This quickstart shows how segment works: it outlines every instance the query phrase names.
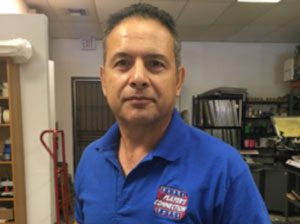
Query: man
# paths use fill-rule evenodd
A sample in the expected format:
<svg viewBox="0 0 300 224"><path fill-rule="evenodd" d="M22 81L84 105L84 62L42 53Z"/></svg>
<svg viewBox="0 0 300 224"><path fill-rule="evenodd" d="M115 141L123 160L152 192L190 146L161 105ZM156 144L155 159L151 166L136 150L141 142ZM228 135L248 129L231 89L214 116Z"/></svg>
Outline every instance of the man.
<svg viewBox="0 0 300 224"><path fill-rule="evenodd" d="M250 172L237 151L230 146L199 130L185 124L174 107L176 98L180 93L185 75L185 71L180 62L180 47L173 19L167 13L147 4L135 4L110 17L104 40L104 63L101 70L102 89L116 118L117 122L102 138L90 144L84 152L77 170L75 183L76 195L76 219L78 223L92 224L109 223L139 224L172 223L211 224L261 224L270 223L266 209L252 179Z"/></svg>

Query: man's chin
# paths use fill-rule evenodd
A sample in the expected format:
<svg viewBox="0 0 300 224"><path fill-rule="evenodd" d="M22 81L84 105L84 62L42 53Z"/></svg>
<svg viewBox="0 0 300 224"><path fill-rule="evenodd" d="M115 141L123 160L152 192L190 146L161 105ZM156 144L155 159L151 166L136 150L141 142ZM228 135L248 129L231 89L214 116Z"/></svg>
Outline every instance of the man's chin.
<svg viewBox="0 0 300 224"><path fill-rule="evenodd" d="M127 120L129 124L147 124L151 123L155 121L156 120L151 117L147 116L132 116L134 117L129 117Z"/></svg>
<svg viewBox="0 0 300 224"><path fill-rule="evenodd" d="M131 113L124 116L123 115L123 119L121 118L124 121L129 125L142 125L149 124L156 121L154 120L156 120L154 115L146 112L144 113Z"/></svg>

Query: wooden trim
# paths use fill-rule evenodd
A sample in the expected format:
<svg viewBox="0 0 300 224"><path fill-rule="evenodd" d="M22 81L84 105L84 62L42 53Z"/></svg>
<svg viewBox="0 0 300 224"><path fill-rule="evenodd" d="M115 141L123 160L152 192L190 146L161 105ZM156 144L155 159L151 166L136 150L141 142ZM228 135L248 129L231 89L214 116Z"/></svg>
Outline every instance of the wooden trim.
<svg viewBox="0 0 300 224"><path fill-rule="evenodd" d="M14 187L14 222L17 224L26 224L26 205L25 182L24 161L23 148L22 121L21 114L22 116L20 93L19 66L13 63L12 59L6 59L7 66L8 90L9 105L10 119L10 131L11 145L12 153L11 151L12 163L12 172Z"/></svg>
<svg viewBox="0 0 300 224"><path fill-rule="evenodd" d="M0 126L1 127L5 128L10 127L10 124L8 123L3 124L5 123L1 123Z"/></svg>
<svg viewBox="0 0 300 224"><path fill-rule="evenodd" d="M0 202L13 202L14 200L14 198L12 197L8 197L4 198L6 197L1 197L0 200Z"/></svg>
<svg viewBox="0 0 300 224"><path fill-rule="evenodd" d="M12 163L12 161L5 161L1 160L0 163L0 165L11 165Z"/></svg>
<svg viewBox="0 0 300 224"><path fill-rule="evenodd" d="M0 96L0 100L8 100L8 97Z"/></svg>

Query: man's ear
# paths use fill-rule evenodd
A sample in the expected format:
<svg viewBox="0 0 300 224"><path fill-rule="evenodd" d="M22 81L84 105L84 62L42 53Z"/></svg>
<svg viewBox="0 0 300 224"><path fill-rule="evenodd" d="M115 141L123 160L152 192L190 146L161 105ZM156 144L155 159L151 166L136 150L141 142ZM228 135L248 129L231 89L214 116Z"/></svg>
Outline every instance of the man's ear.
<svg viewBox="0 0 300 224"><path fill-rule="evenodd" d="M100 67L100 80L103 94L104 94L105 97L106 95L106 85L105 74L105 70L102 64Z"/></svg>
<svg viewBox="0 0 300 224"><path fill-rule="evenodd" d="M185 73L185 68L182 66L181 65L178 69L177 73L176 88L176 96L178 97L180 94L185 78L186 72Z"/></svg>

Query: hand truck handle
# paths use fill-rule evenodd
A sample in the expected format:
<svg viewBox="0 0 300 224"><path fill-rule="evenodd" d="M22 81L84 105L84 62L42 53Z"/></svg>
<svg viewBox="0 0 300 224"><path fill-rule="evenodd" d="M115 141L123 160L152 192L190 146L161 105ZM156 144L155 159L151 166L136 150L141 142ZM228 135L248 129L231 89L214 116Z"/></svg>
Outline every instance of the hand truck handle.
<svg viewBox="0 0 300 224"><path fill-rule="evenodd" d="M52 130L46 130L44 131L40 134L40 140L45 149L46 149L52 158L53 160L54 158L54 153L51 149L47 144L44 139L44 137L46 134L50 134L50 133L54 134L56 132ZM55 144L54 141L53 144Z"/></svg>

